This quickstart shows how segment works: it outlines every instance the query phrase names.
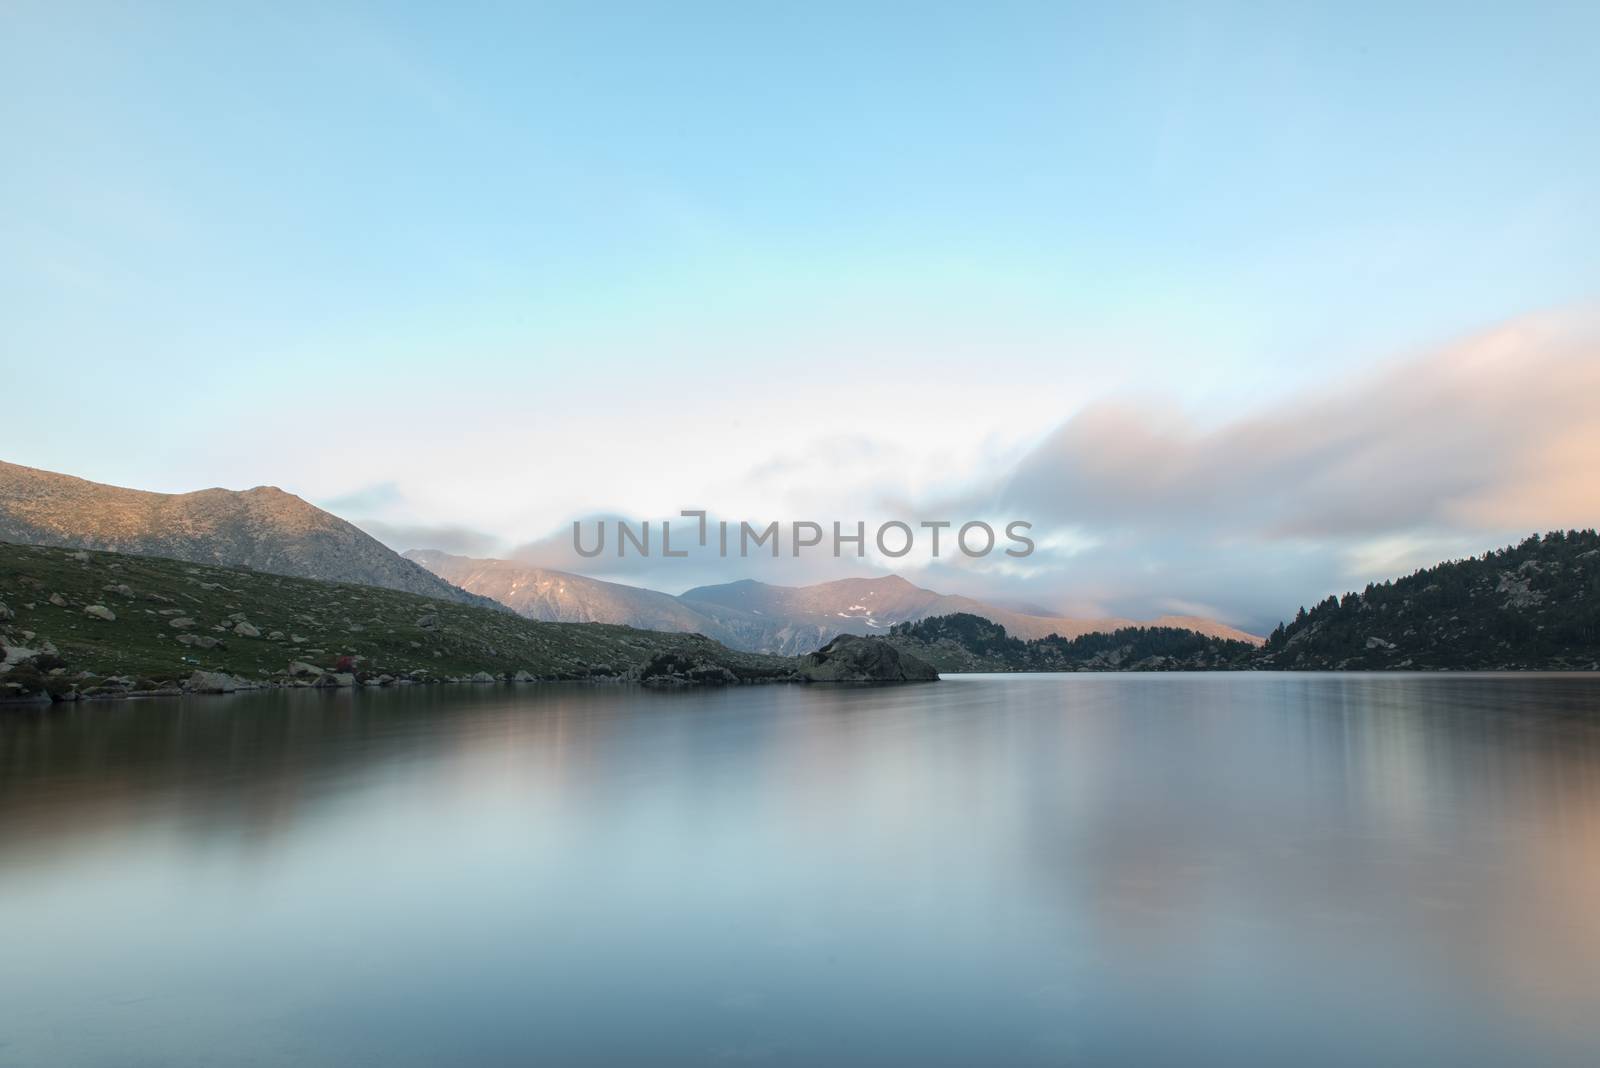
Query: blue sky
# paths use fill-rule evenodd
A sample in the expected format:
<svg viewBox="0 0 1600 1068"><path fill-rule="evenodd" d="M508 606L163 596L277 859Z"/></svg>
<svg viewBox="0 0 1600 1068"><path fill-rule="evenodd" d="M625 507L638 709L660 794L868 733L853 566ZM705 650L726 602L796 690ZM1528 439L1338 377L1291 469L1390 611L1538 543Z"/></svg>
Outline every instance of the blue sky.
<svg viewBox="0 0 1600 1068"><path fill-rule="evenodd" d="M274 483L321 502L383 499L379 522L468 527L515 546L589 511L661 512L698 504L749 515L939 499L997 481L1080 414L1108 403L1177 414L1199 434L1301 403L1525 317L1590 306L1600 285L1600 9L1593 5L1063 5L266 5L9 3L0 13L0 368L17 396L0 434L5 459L162 491ZM1072 599L1092 576L1099 604L1161 597L1134 575L1109 583L1109 560L1093 574L1053 579L1046 597ZM1378 532L1427 547L1501 533L1486 522ZM804 484L758 476L799 456L835 457ZM1286 579L1311 588L1346 577L1327 569Z"/></svg>

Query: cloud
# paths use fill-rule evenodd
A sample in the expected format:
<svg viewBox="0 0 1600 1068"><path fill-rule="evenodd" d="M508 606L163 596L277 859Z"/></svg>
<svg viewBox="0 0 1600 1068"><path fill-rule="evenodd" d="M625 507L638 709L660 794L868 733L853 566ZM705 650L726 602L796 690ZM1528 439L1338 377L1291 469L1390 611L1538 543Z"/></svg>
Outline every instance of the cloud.
<svg viewBox="0 0 1600 1068"><path fill-rule="evenodd" d="M345 512L378 512L393 509L403 504L405 497L398 484L391 480L367 485L339 495L320 500L320 506L337 514Z"/></svg>
<svg viewBox="0 0 1600 1068"><path fill-rule="evenodd" d="M1600 515L1600 419L1593 402L1600 392L1600 335L1591 316L1550 316L1527 319L1371 375L1352 385L1306 392L1265 411L1209 427L1151 404L1101 404L1087 408L1059 427L997 487L998 505L1050 519L1098 528L1144 528L1179 523L1191 532L1261 540L1388 536L1419 529L1502 531L1593 524Z"/></svg>
<svg viewBox="0 0 1600 1068"><path fill-rule="evenodd" d="M796 558L791 551L789 523L780 523L780 553L774 558L767 547L752 548L748 557L739 556L739 520L729 520L728 556L720 553L717 515L708 516L707 545L698 545L698 519L673 515L648 517L650 556L640 556L629 541L626 556L617 556L617 522L626 522L636 534L641 530L641 517L597 512L580 518L583 545L588 550L595 545L597 524L605 524L605 548L598 557L583 557L574 550L572 523L566 523L541 538L519 545L509 555L527 564L676 593L701 585L718 584L747 578L780 585L802 585L842 578L884 574L869 561L847 554L835 559L825 546L809 549ZM673 552L687 552L685 558L662 556L662 522L670 523ZM758 533L772 520L751 521Z"/></svg>
<svg viewBox="0 0 1600 1068"><path fill-rule="evenodd" d="M1066 421L990 487L945 510L1004 512L1034 520L1041 547L1032 576L983 575L990 595L1022 596L1054 605L1093 604L1134 617L1205 604L1228 621L1262 629L1310 600L1450 558L1477 553L1530 532L1600 523L1600 332L1596 316L1588 312L1533 316L1429 353L1389 364L1352 382L1300 392L1266 409L1210 423L1149 398L1092 404ZM1064 560L1050 548L1052 529L1086 533L1091 543ZM965 577L952 568L943 578L959 589Z"/></svg>
<svg viewBox="0 0 1600 1068"><path fill-rule="evenodd" d="M395 551L404 552L413 549L436 549L459 555L491 558L504 549L504 543L493 535L461 526L392 523L370 519L353 520L357 526Z"/></svg>
<svg viewBox="0 0 1600 1068"><path fill-rule="evenodd" d="M722 558L694 544L695 522L673 514L581 512L587 532L602 518L611 529L605 554L587 559L573 552L570 518L506 554L533 564L667 590L744 578L796 585L894 569L929 588L986 599L1022 601L1055 613L1149 618L1166 613L1210 615L1262 633L1301 604L1445 559L1483 551L1532 531L1600 523L1600 413L1600 322L1593 313L1536 315L1435 350L1388 362L1355 377L1293 392L1269 406L1227 415L1178 408L1159 395L1126 396L1087 405L1029 447L965 451L960 462L928 464L936 449L919 451L866 434L824 433L807 450L775 450L743 480L768 486L793 508L767 518L855 521L984 518L1001 528L1011 518L1031 520L1038 550L1031 558L835 559L826 553ZM473 555L502 554L505 542L467 526L426 526L394 483L376 483L329 503L385 517L358 522L395 548L431 547ZM652 556L615 556L615 523L651 519ZM660 557L661 520L673 521L674 546L691 550L685 560ZM715 504L724 496L711 491L687 502Z"/></svg>
<svg viewBox="0 0 1600 1068"><path fill-rule="evenodd" d="M330 497L319 498L320 506L345 518L392 549L403 552L414 549L436 549L457 554L484 557L504 551L505 542L492 534L460 524L438 524L416 521L416 508L401 485L394 481L379 481Z"/></svg>

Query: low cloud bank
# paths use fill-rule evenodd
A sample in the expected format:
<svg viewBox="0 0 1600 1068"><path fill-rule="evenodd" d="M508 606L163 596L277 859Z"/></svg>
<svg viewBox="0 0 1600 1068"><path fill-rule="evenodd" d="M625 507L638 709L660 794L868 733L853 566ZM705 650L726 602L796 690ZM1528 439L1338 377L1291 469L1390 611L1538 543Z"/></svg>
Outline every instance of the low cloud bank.
<svg viewBox="0 0 1600 1068"><path fill-rule="evenodd" d="M1257 413L1208 425L1148 401L1097 404L1071 417L992 486L984 505L1093 535L1093 547L1064 560L1038 584L1012 583L1035 599L1087 599L1129 614L1170 609L1179 602L1206 605L1231 622L1260 629L1315 598L1443 559L1481 551L1534 530L1594 526L1600 519L1600 335L1593 313L1532 317L1327 389L1304 392Z"/></svg>
<svg viewBox="0 0 1600 1068"><path fill-rule="evenodd" d="M1600 348L1593 318L1553 316L1525 320L1343 386L1302 394L1267 411L1206 428L1150 405L1094 405L1065 422L1006 478L997 491L998 506L1092 527L1153 527L1178 522L1196 530L1259 541L1371 537L1424 529L1489 531L1593 524L1600 508Z"/></svg>
<svg viewBox="0 0 1600 1068"><path fill-rule="evenodd" d="M508 552L499 538L463 528L360 520L362 526L395 548L429 547L469 555L508 555L526 562L670 591L741 578L796 585L896 569L929 588L991 600L1027 602L1055 613L1146 618L1169 613L1207 615L1262 633L1304 603L1448 558L1477 553L1535 531L1600 524L1600 315L1588 311L1534 316L1342 382L1300 392L1251 413L1210 421L1165 407L1158 396L1137 396L1093 404L1076 413L1013 464L962 481L970 488L939 498L910 489L871 508L892 519L1013 516L1032 520L1039 550L1027 560L885 560L788 555L721 558L693 543L694 520L650 516L655 540L661 519L673 520L674 545L690 549L687 559L614 555L586 560L573 551L570 522ZM596 523L643 518L609 513L583 516L587 531ZM396 493L382 485L366 495L384 503Z"/></svg>

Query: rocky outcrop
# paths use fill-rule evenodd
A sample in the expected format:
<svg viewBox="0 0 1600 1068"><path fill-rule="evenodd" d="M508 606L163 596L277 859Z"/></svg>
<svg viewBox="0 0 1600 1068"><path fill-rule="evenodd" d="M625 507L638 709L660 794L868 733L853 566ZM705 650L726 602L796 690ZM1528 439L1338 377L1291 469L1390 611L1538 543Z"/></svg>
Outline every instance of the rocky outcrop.
<svg viewBox="0 0 1600 1068"><path fill-rule="evenodd" d="M653 656L639 671L639 681L650 686L721 685L735 684L741 681L738 675L724 665L676 651L666 651Z"/></svg>
<svg viewBox="0 0 1600 1068"><path fill-rule="evenodd" d="M176 640L180 645L208 650L216 647L221 644L219 639L212 637L190 633L184 633L177 636Z"/></svg>
<svg viewBox="0 0 1600 1068"><path fill-rule="evenodd" d="M926 662L882 640L841 634L821 649L800 659L799 673L807 680L822 682L879 682L936 681L939 673Z"/></svg>

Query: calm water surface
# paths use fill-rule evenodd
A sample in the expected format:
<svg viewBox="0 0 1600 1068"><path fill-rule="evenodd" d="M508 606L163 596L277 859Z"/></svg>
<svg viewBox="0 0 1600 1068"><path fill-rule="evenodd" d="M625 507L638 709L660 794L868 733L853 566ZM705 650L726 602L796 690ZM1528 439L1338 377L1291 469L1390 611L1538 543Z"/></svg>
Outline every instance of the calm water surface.
<svg viewBox="0 0 1600 1068"><path fill-rule="evenodd" d="M953 677L938 685L896 688L769 687L668 695L623 688L491 687L334 694L302 692L87 706L0 717L0 1065L806 1064L811 1065L1319 1064L1600 1065L1600 680L1552 676L1080 676Z"/></svg>

